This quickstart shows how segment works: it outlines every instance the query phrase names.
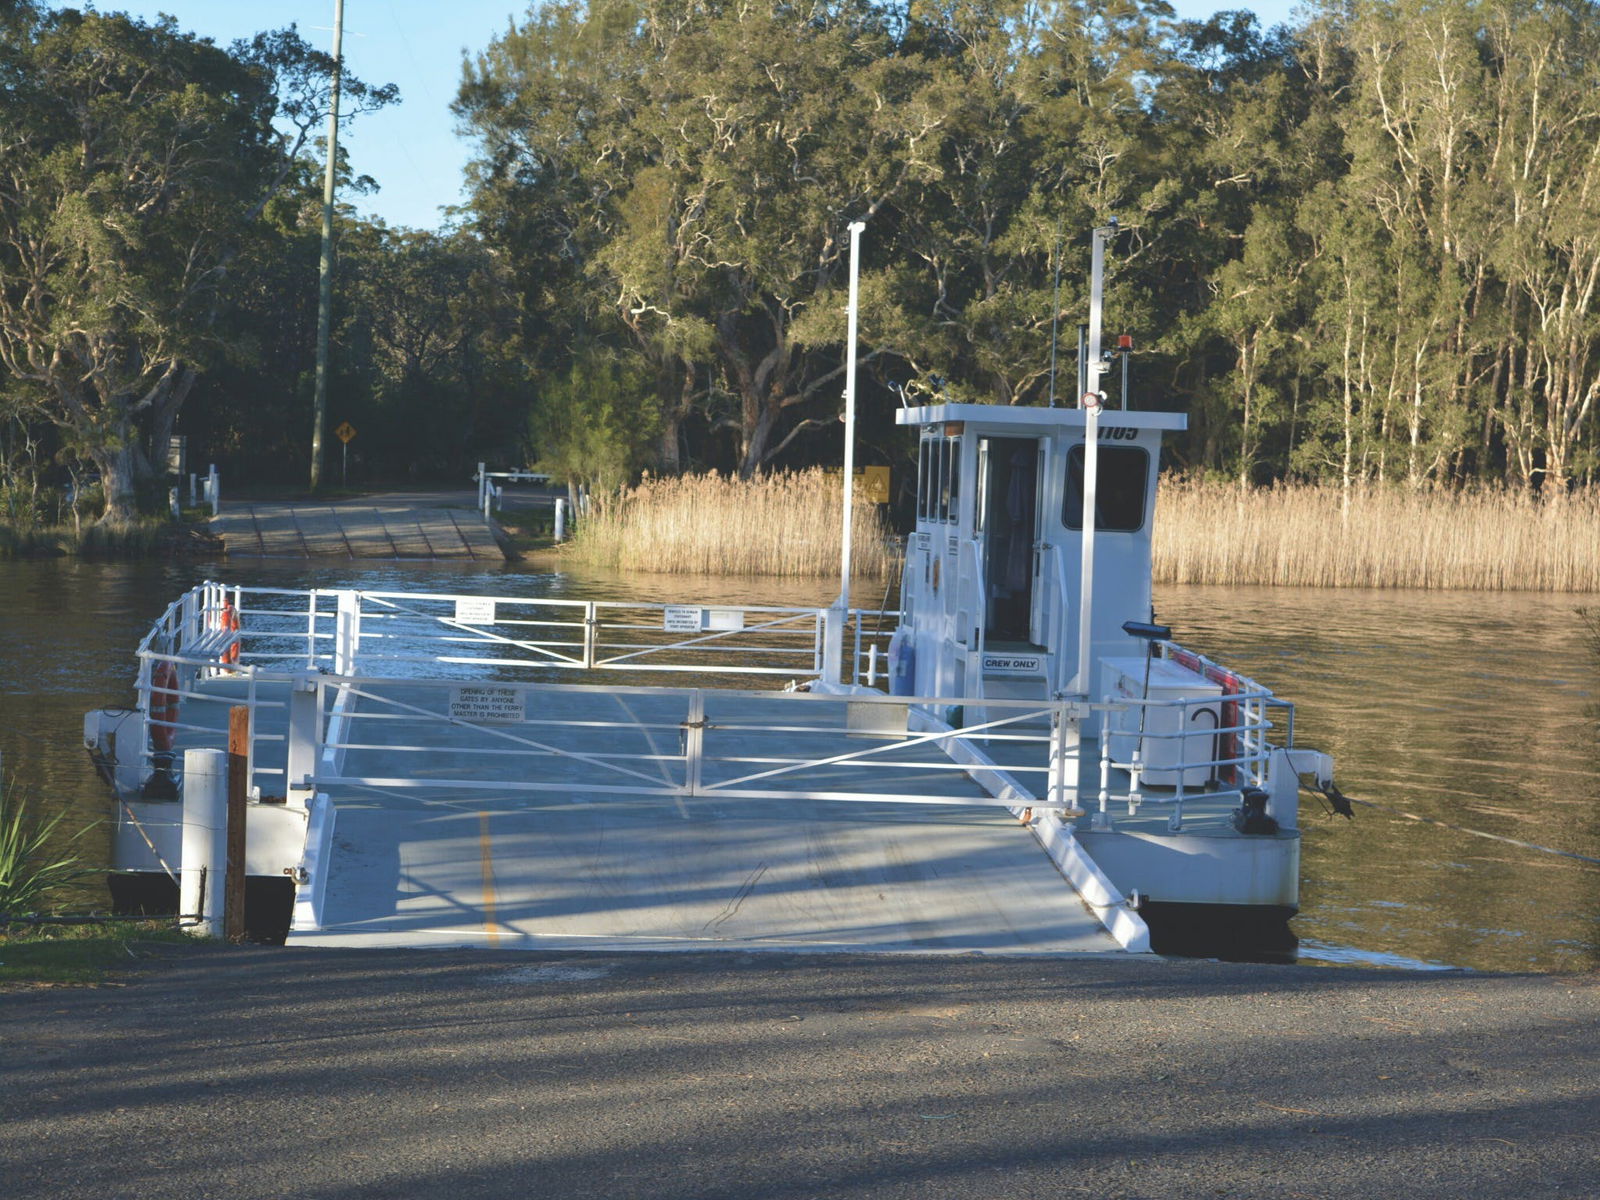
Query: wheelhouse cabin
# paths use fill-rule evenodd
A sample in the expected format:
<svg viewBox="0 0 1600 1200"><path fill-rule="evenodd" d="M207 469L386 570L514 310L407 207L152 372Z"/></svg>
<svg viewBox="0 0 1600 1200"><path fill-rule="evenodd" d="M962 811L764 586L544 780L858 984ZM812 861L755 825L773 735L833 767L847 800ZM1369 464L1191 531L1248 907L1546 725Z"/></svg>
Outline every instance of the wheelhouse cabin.
<svg viewBox="0 0 1600 1200"><path fill-rule="evenodd" d="M1090 415L1086 409L944 404L900 410L898 422L919 429L916 532L909 538L902 589L902 628L911 633L907 667L896 680L896 690L911 695L1021 699L1088 695L1096 689L1095 666L1103 659L1144 655L1145 643L1123 631L1124 621L1150 621L1152 535L1162 434L1187 427L1184 414L1109 409L1098 414L1093 519L1085 530L1086 431ZM1088 672L1082 671L1084 576L1088 576Z"/></svg>

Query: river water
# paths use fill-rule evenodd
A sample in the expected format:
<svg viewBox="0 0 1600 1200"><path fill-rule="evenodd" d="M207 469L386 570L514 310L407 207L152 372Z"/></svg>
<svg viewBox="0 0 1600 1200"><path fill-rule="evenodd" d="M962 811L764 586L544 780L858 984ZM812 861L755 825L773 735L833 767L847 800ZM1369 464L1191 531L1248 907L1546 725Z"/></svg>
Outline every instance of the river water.
<svg viewBox="0 0 1600 1200"><path fill-rule="evenodd" d="M1225 662L1297 703L1297 741L1335 754L1342 790L1381 808L1358 805L1355 820L1324 816L1315 799L1304 801L1302 913L1294 922L1303 961L1542 971L1590 970L1600 963L1600 866L1462 832L1471 830L1600 859L1600 661L1587 644L1575 609L1600 598L1516 593L1369 591L1168 586L1157 589L1158 616L1182 642ZM203 578L295 588L347 586L658 601L684 600L807 605L827 602L837 584L641 576L620 577L402 564L309 566L302 562L108 563L53 560L0 564L0 758L7 776L44 809L65 811L85 856L103 862L109 851L108 802L81 749L81 714L96 706L131 703L137 641L171 599ZM859 590L855 602L875 606L881 597ZM1407 818L1402 813L1460 827L1452 829ZM99 892L84 892L83 904L102 903Z"/></svg>

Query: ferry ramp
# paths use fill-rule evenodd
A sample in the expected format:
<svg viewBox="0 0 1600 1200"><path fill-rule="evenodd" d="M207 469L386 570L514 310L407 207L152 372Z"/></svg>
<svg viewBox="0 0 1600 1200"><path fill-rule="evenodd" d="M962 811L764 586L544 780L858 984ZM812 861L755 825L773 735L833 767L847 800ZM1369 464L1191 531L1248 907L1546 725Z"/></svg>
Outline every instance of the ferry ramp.
<svg viewBox="0 0 1600 1200"><path fill-rule="evenodd" d="M398 493L340 502L232 501L210 523L211 531L221 538L229 557L384 559L422 560L455 559L502 561L505 555L481 516L473 510L471 493Z"/></svg>
<svg viewBox="0 0 1600 1200"><path fill-rule="evenodd" d="M296 927L290 944L332 946L469 946L540 949L743 949L1030 954L1117 952L1120 948L1026 829L933 743L906 736L903 743L830 729L825 706L805 706L777 697L670 689L561 688L542 694L514 733L443 722L448 688L412 685L399 694L368 687L351 712L340 779L322 784L333 802L333 827L316 929ZM699 703L708 747L694 794L684 795L685 699ZM540 703L560 707L541 719Z"/></svg>

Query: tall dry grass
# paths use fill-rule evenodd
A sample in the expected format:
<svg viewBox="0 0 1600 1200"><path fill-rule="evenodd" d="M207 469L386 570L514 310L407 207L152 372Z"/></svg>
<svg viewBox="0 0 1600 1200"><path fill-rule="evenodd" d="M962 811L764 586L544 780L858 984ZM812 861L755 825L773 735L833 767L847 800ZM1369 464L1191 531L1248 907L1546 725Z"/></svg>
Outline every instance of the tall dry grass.
<svg viewBox="0 0 1600 1200"><path fill-rule="evenodd" d="M1458 491L1363 488L1351 491L1348 504L1336 485L1281 486L1244 492L1231 484L1172 478L1164 480L1155 530L1154 574L1157 581L1175 583L1600 592L1600 488L1545 502L1527 495L1497 490Z"/></svg>
<svg viewBox="0 0 1600 1200"><path fill-rule="evenodd" d="M842 494L838 476L815 470L792 473L782 472L747 481L714 473L644 480L639 486L596 501L590 513L580 521L566 553L591 565L625 570L693 574L812 576L836 574L839 568ZM853 509L852 558L855 573L883 578L899 560L877 508L858 497Z"/></svg>

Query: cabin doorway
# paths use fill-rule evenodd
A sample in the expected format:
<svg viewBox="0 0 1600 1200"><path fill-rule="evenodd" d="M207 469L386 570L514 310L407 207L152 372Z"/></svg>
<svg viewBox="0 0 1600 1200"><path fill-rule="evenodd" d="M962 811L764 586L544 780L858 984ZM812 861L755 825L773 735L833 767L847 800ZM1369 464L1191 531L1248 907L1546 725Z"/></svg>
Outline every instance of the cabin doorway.
<svg viewBox="0 0 1600 1200"><path fill-rule="evenodd" d="M1029 643L1033 603L1034 571L1039 475L1039 439L991 437L979 439L979 535L983 546L985 613L985 639L987 643Z"/></svg>

